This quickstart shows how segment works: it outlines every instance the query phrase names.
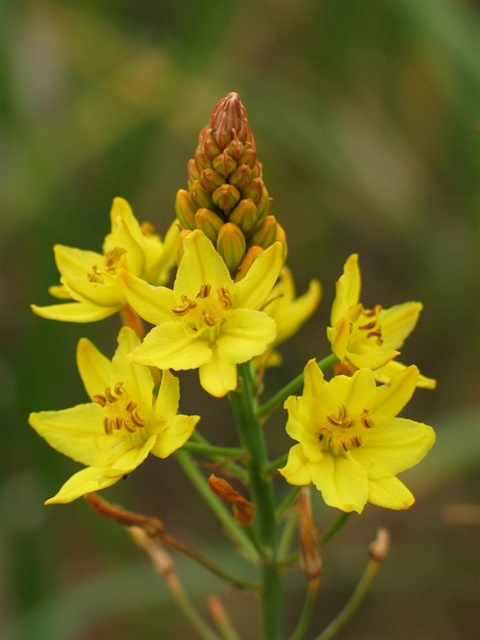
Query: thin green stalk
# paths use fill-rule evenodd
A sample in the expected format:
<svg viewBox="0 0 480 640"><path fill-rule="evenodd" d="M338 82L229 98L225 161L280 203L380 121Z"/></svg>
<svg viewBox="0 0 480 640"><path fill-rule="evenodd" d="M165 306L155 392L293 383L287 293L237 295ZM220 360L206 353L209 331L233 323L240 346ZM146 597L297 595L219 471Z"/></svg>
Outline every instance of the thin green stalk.
<svg viewBox="0 0 480 640"><path fill-rule="evenodd" d="M273 483L262 472L268 465L268 460L262 428L256 419L254 414L256 402L252 392L252 382L249 363L238 365L238 372L240 380L239 390L231 393L230 398L240 440L243 447L249 452L248 467L250 475L249 489L257 510L255 523L258 534L258 538L264 552L264 557L262 561L262 611L264 635L265 640L279 640L282 636L281 611L282 607L280 574L277 562L276 539L277 535Z"/></svg>
<svg viewBox="0 0 480 640"><path fill-rule="evenodd" d="M227 471L232 475L238 478L243 482L245 482L247 478L246 470L241 466L233 462L226 462L222 460L218 460L214 455L210 457L217 462L221 463L221 467ZM189 441L184 447L188 444L194 443L202 445L206 447L215 446L210 444L209 441L196 430L195 430ZM242 457L245 456L245 451L238 449Z"/></svg>
<svg viewBox="0 0 480 640"><path fill-rule="evenodd" d="M224 447L205 444L194 442L187 442L183 445L183 449L195 453L199 453L206 456L215 458L219 457L228 458L233 458L245 455L245 451L240 448Z"/></svg>
<svg viewBox="0 0 480 640"><path fill-rule="evenodd" d="M351 597L336 618L320 633L315 640L331 640L336 637L340 631L351 618L357 610L367 594L376 575L381 563L377 558L372 558L366 568L358 584Z"/></svg>
<svg viewBox="0 0 480 640"><path fill-rule="evenodd" d="M323 545L336 535L336 534L344 525L348 520L352 514L352 512L343 512L334 523L321 537L321 544Z"/></svg>
<svg viewBox="0 0 480 640"><path fill-rule="evenodd" d="M283 403L289 396L294 394L302 386L304 378L303 372L292 380L282 389L278 392L269 400L256 411L256 418L259 419L265 417ZM331 354L316 363L322 371L325 371L340 361L338 359L334 354Z"/></svg>
<svg viewBox="0 0 480 640"><path fill-rule="evenodd" d="M175 457L186 474L204 499L221 522L231 537L246 553L250 559L257 558L257 551L246 533L235 521L230 512L215 494L211 490L204 476L198 469L192 460L190 454L182 449L175 452Z"/></svg>
<svg viewBox="0 0 480 640"><path fill-rule="evenodd" d="M293 503L297 497L299 493L302 488L301 486L293 486L290 490L276 511L276 518L278 523L288 509Z"/></svg>
<svg viewBox="0 0 480 640"><path fill-rule="evenodd" d="M319 579L315 578L309 582L304 605L300 618L294 631L289 640L303 640L304 637L310 625L315 606L316 597L318 593L319 585Z"/></svg>
<svg viewBox="0 0 480 640"><path fill-rule="evenodd" d="M275 460L269 463L264 470L264 473L268 474L272 474L276 472L279 468L285 466L286 463L288 458L288 453L283 455Z"/></svg>

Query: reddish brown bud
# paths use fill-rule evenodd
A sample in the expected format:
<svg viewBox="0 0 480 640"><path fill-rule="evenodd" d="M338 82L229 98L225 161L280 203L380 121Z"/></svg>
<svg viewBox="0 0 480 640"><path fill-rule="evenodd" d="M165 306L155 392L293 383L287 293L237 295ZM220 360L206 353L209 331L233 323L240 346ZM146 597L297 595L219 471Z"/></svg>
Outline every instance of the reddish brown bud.
<svg viewBox="0 0 480 640"><path fill-rule="evenodd" d="M218 144L223 149L234 139L238 137L240 142L253 141L253 137L250 130L245 109L241 102L240 97L237 93L231 92L226 97L219 101L215 108L210 120L209 125Z"/></svg>
<svg viewBox="0 0 480 640"><path fill-rule="evenodd" d="M212 198L214 204L228 215L238 203L241 197L241 195L237 188L229 184L223 184L213 191Z"/></svg>
<svg viewBox="0 0 480 640"><path fill-rule="evenodd" d="M212 473L208 480L209 486L214 493L225 500L233 503L232 508L233 514L236 521L243 526L247 526L253 522L255 515L255 505L246 499L229 484L226 480L217 477Z"/></svg>
<svg viewBox="0 0 480 640"><path fill-rule="evenodd" d="M224 153L220 154L213 159L212 164L213 168L220 174L226 178L237 168L237 163L234 158L225 151Z"/></svg>
<svg viewBox="0 0 480 640"><path fill-rule="evenodd" d="M298 498L298 510L299 536L302 566L306 577L310 580L319 578L322 571L322 562L320 542L320 536L313 519L310 502L310 495L308 487L303 487Z"/></svg>
<svg viewBox="0 0 480 640"><path fill-rule="evenodd" d="M223 184L225 184L225 180L218 172L211 168L202 171L201 176L201 180L207 191L210 194L216 189Z"/></svg>

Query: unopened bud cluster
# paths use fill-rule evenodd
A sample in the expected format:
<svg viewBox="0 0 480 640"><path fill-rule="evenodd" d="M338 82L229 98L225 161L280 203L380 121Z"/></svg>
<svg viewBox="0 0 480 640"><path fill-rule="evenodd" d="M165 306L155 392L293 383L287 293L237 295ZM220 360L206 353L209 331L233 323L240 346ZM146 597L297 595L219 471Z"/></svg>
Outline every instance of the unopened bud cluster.
<svg viewBox="0 0 480 640"><path fill-rule="evenodd" d="M175 210L185 236L193 229L200 229L209 238L223 258L229 270L237 279L241 279L261 252L277 241L283 245L285 261L287 250L285 232L270 212L271 202L262 177L262 166L257 157L255 141L249 126L245 109L237 93L230 93L218 103L206 127L200 133L198 146L193 157L188 164L188 190L180 189L176 195Z"/></svg>

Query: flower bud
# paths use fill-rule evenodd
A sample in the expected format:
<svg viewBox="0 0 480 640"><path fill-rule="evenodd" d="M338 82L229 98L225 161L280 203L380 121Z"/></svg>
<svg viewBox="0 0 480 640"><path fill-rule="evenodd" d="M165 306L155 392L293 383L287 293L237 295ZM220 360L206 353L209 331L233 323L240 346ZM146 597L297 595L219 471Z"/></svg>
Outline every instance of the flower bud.
<svg viewBox="0 0 480 640"><path fill-rule="evenodd" d="M192 182L190 187L190 191L193 201L197 206L198 208L203 207L213 209L213 201L208 192L199 180Z"/></svg>
<svg viewBox="0 0 480 640"><path fill-rule="evenodd" d="M200 149L197 149L194 156L194 161L199 173L200 173L205 169L212 167L212 163L206 153Z"/></svg>
<svg viewBox="0 0 480 640"><path fill-rule="evenodd" d="M257 245L254 245L249 247L244 257L237 270L235 277L235 281L237 282L243 279L254 262L263 252L263 248Z"/></svg>
<svg viewBox="0 0 480 640"><path fill-rule="evenodd" d="M208 193L210 194L216 189L223 184L225 184L225 179L215 170L210 168L202 171L201 176L201 180Z"/></svg>
<svg viewBox="0 0 480 640"><path fill-rule="evenodd" d="M252 177L252 170L248 165L244 164L237 167L232 173L229 178L229 183L233 185L242 192L246 189Z"/></svg>
<svg viewBox="0 0 480 640"><path fill-rule="evenodd" d="M224 223L220 217L211 210L204 208L199 208L195 215L195 222L196 228L201 230L210 240L215 245L217 241L218 232Z"/></svg>
<svg viewBox="0 0 480 640"><path fill-rule="evenodd" d="M257 205L257 209L259 220L263 219L267 215L270 213L272 199L268 197L268 193L262 181L262 191L260 199Z"/></svg>
<svg viewBox="0 0 480 640"><path fill-rule="evenodd" d="M256 205L259 203L262 197L264 187L263 182L260 178L256 178L251 180L249 184L245 189L242 194L244 198L252 198L252 199Z"/></svg>
<svg viewBox="0 0 480 640"><path fill-rule="evenodd" d="M238 225L244 234L248 234L254 227L257 222L257 209L252 199L248 198L249 199L242 199L230 214L228 220Z"/></svg>
<svg viewBox="0 0 480 640"><path fill-rule="evenodd" d="M256 227L253 233L249 238L249 244L258 245L266 249L272 245L276 241L277 227L277 223L273 214L265 217L263 221Z"/></svg>
<svg viewBox="0 0 480 640"><path fill-rule="evenodd" d="M287 258L288 252L288 247L287 243L286 234L282 226L277 222L276 234L275 241L278 242L282 245L282 252L283 262L285 263Z"/></svg>
<svg viewBox="0 0 480 640"><path fill-rule="evenodd" d="M182 230L179 235L177 249L176 257L176 261L177 265L179 265L182 258L183 258L184 252L184 247L183 242L184 238L188 236L191 232L190 230L186 229L182 229Z"/></svg>
<svg viewBox="0 0 480 640"><path fill-rule="evenodd" d="M196 208L192 200L192 196L189 192L181 188L176 194L175 205L175 213L180 223L183 228L193 230L195 227L195 216Z"/></svg>
<svg viewBox="0 0 480 640"><path fill-rule="evenodd" d="M306 576L309 580L318 579L322 571L322 562L320 542L320 536L313 520L310 502L310 495L308 487L303 487L299 495L298 504L299 539L300 545L302 567Z"/></svg>
<svg viewBox="0 0 480 640"><path fill-rule="evenodd" d="M231 156L237 162L243 150L244 146L236 136L235 138L230 141L225 148L223 152Z"/></svg>
<svg viewBox="0 0 480 640"><path fill-rule="evenodd" d="M253 137L249 126L245 109L241 102L240 97L237 93L231 92L217 104L210 119L209 125L217 142L222 149L237 136L240 142L253 141Z"/></svg>
<svg viewBox="0 0 480 640"><path fill-rule="evenodd" d="M228 222L221 227L218 234L217 243L217 250L222 257L231 273L235 271L240 264L245 254L246 248L246 243L245 238L240 228L234 223Z"/></svg>
<svg viewBox="0 0 480 640"><path fill-rule="evenodd" d="M208 157L211 160L221 152L221 150L213 136L212 129L207 126L202 131L200 135L200 139L204 151Z"/></svg>
<svg viewBox="0 0 480 640"><path fill-rule="evenodd" d="M237 204L241 197L241 195L237 188L232 185L227 184L223 184L216 189L212 194L212 199L216 206L226 213L228 215Z"/></svg>
<svg viewBox="0 0 480 640"><path fill-rule="evenodd" d="M247 526L253 522L255 515L255 505L249 501L233 488L229 482L222 478L217 477L212 473L208 479L208 481L210 488L215 494L225 500L232 502L232 509L235 520L243 526Z"/></svg>
<svg viewBox="0 0 480 640"><path fill-rule="evenodd" d="M234 158L225 151L221 154L220 154L213 159L212 164L213 168L220 174L226 178L237 168L237 163Z"/></svg>
<svg viewBox="0 0 480 640"><path fill-rule="evenodd" d="M198 180L200 176L200 173L197 167L194 159L193 158L188 161L187 166L187 170L189 178L191 181Z"/></svg>

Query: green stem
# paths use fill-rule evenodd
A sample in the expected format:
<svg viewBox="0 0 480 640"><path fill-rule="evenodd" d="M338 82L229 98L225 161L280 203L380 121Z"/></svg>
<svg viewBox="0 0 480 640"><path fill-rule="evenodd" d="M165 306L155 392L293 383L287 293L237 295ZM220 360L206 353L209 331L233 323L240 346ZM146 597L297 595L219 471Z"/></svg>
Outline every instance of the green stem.
<svg viewBox="0 0 480 640"><path fill-rule="evenodd" d="M199 453L209 457L217 458L218 457L233 458L245 455L245 451L243 449L239 448L224 447L211 445L194 442L186 442L183 446L184 450L194 453Z"/></svg>
<svg viewBox="0 0 480 640"><path fill-rule="evenodd" d="M219 636L214 632L198 613L182 587L176 575L175 574L171 574L166 577L167 584L177 604L186 617L199 634L202 640L220 640Z"/></svg>
<svg viewBox="0 0 480 640"><path fill-rule="evenodd" d="M190 454L182 449L175 452L175 457L186 474L204 499L221 522L231 537L246 553L250 559L258 557L257 551L248 536L235 521L229 511L216 495L212 492L204 476L198 469L192 460Z"/></svg>
<svg viewBox="0 0 480 640"><path fill-rule="evenodd" d="M336 534L344 525L348 520L352 514L352 512L343 512L334 523L321 537L321 544L323 545L336 535Z"/></svg>
<svg viewBox="0 0 480 640"><path fill-rule="evenodd" d="M294 394L302 386L304 378L303 372L298 375L257 410L256 417L258 419L265 417L285 401L289 396ZM325 371L335 364L339 362L338 358L333 354L331 354L316 363L322 371Z"/></svg>
<svg viewBox="0 0 480 640"><path fill-rule="evenodd" d="M262 597L262 611L264 635L265 640L279 640L282 636L281 609L282 608L280 574L277 561L275 504L273 488L273 484L270 479L265 476L262 470L268 466L268 458L262 429L255 416L256 401L252 392L252 382L249 363L238 365L239 383L239 390L229 394L241 444L250 454L248 465L250 477L249 489L257 510L255 523L258 534L258 538L263 550L262 569L263 586Z"/></svg>
<svg viewBox="0 0 480 640"><path fill-rule="evenodd" d="M315 640L332 640L340 631L350 619L357 610L367 594L379 568L381 563L378 559L372 558L366 568L365 571L351 597L339 614L323 631Z"/></svg>
<svg viewBox="0 0 480 640"><path fill-rule="evenodd" d="M264 473L268 474L272 474L276 472L279 468L285 466L288 458L288 453L283 455L275 460L269 463L264 470Z"/></svg>
<svg viewBox="0 0 480 640"><path fill-rule="evenodd" d="M276 511L276 518L278 523L288 509L293 503L297 497L302 487L300 486L293 486L290 490Z"/></svg>
<svg viewBox="0 0 480 640"><path fill-rule="evenodd" d="M309 627L314 610L314 607L319 587L319 579L317 578L310 581L308 587L303 610L297 625L290 639L291 640L302 640Z"/></svg>

